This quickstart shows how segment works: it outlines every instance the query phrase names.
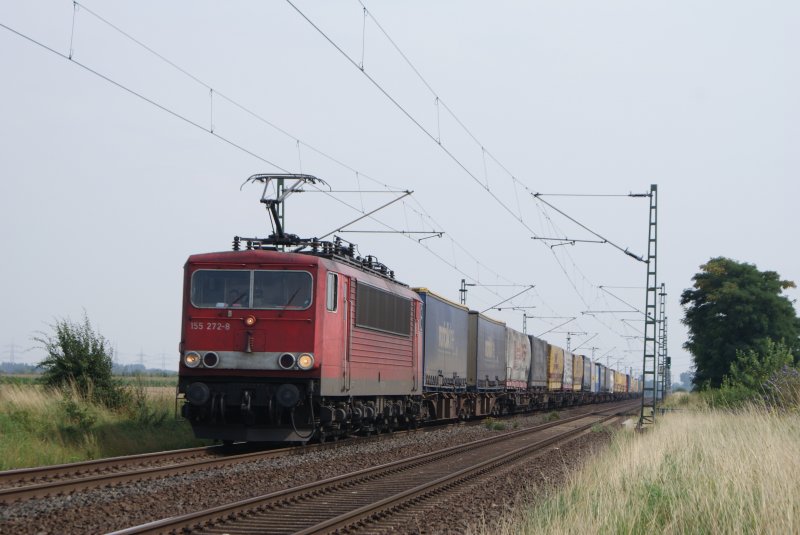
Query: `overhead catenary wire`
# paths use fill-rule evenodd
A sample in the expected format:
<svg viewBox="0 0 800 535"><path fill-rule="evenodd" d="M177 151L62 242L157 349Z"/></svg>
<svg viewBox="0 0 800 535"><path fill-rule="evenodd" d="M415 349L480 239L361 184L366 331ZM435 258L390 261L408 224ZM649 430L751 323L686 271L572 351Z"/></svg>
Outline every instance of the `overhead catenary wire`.
<svg viewBox="0 0 800 535"><path fill-rule="evenodd" d="M358 171L326 153L304 142L297 137L254 112L234 99L216 90L217 95L241 110L296 141L298 156L300 163L300 148L301 144L324 157L351 171L385 187L391 187ZM474 175L448 150L443 148L473 179L477 183L485 188L487 192L499 202L507 212L516 218L535 236L535 232L524 222L518 201L518 216L494 194L488 184L488 172L485 165L487 155L511 177L516 192L516 185L520 183L527 191L531 190L514 177L502 163L489 151L481 145L485 176L487 181L486 186ZM125 31L90 9L84 8L88 12L130 40L198 83L208 88L213 96L214 90L210 85ZM377 20L362 3L364 11L364 26L367 14L374 21L381 31L431 92L442 105L475 142L479 143L477 138L444 102L440 98L421 74L383 28ZM396 105L420 128L433 140L433 135L429 132L417 121L370 76L363 70L363 57L360 70ZM351 58L317 26L290 1L288 2L300 14L355 66L355 61ZM213 134L213 121L208 131ZM573 284L576 293L580 293ZM219 136L224 140L229 142L226 138ZM76 2L76 9L80 3Z"/></svg>
<svg viewBox="0 0 800 535"><path fill-rule="evenodd" d="M288 174L288 170L273 162L253 152L225 137L213 132L208 128L171 109L166 107L138 92L93 69L77 60L54 49L37 40L30 37L0 22L0 27L76 65L109 83L186 123L208 133L226 143L271 166Z"/></svg>
<svg viewBox="0 0 800 535"><path fill-rule="evenodd" d="M386 184L364 173L357 170L318 148L303 141L303 140L260 115L234 98L214 88L208 83L168 58L107 19L79 2L75 2L76 6L90 14L135 44L205 88L212 92L217 96L260 122L270 127L299 144L345 169L358 174L375 183L389 189L402 190L403 188Z"/></svg>
<svg viewBox="0 0 800 535"><path fill-rule="evenodd" d="M22 33L1 22L0 27L25 40L40 47L45 50L74 64L97 77L186 123L207 133L221 141L252 157L285 173L291 173L288 169L266 158L199 123L173 110L109 77L85 64L46 45L40 41ZM468 273L447 260L428 246L409 236L405 236L414 241L427 250L431 254L455 270L461 275L472 280L479 281L479 277ZM224 98L243 110L260 119L293 138L297 139L233 100L217 92L219 98ZM327 155L321 151L300 141L305 146L313 150L348 169L352 168ZM342 201L326 191L320 191L327 194L341 203L358 212L365 212L347 203ZM371 178L363 173L359 174L388 188L389 186ZM164 57L145 46L150 51L158 56ZM502 297L497 292L489 291L497 296ZM456 241L451 238L452 244L456 245ZM397 229L392 229L398 233L402 233ZM369 216L382 225L383 223ZM458 243L459 248L466 250ZM130 38L138 43L140 41ZM177 67L182 72L187 72ZM485 266L489 271L494 272ZM200 80L201 84L206 85Z"/></svg>
<svg viewBox="0 0 800 535"><path fill-rule="evenodd" d="M396 99L373 77L366 70L359 67L358 63L325 32L290 0L285 1L349 62L356 68L400 111L431 140L435 142L445 154L488 194L514 219L518 221L533 235L538 235L523 219L515 214L511 208L506 205L488 185L483 183L470 169L431 132Z"/></svg>
<svg viewBox="0 0 800 535"><path fill-rule="evenodd" d="M346 164L315 147L304 142L297 137L256 113L236 100L216 90L217 97L225 100L242 111L286 136L296 141L299 161L303 162L300 158L300 144L304 146L327 159L355 173L357 178L362 176L389 189L395 190L400 188L394 188L367 175ZM212 86L168 58L99 14L87 8L78 2L75 2L75 11L80 6L93 16L136 44L207 89L213 97L214 90ZM212 109L212 121L208 131L223 140L232 144L228 139L213 132L213 111ZM275 164L270 164L283 171L287 173L285 169ZM367 11L364 6L365 22ZM253 152L247 151L251 155L256 156ZM459 243L459 248L465 250ZM364 212L362 199L362 213ZM234 144L238 148L245 149ZM262 158L263 161L268 162Z"/></svg>
<svg viewBox="0 0 800 535"><path fill-rule="evenodd" d="M492 155L473 133L446 104L439 95L383 27L377 19L368 9L362 0L357 0L362 7L365 14L370 17L392 46L435 98L435 102L442 105L451 115L474 142L480 147L483 163L486 184L484 190L490 191L486 166L486 159L487 155L507 173L515 184L519 183L529 191L531 190L519 181L497 158ZM373 78L362 69L363 74L432 140L442 145L440 137L434 136ZM295 10L350 62L355 65L354 60L317 25L290 0L286 0ZM641 256L636 255L595 233L574 219L541 199L542 193L536 193L530 192L533 196L551 207L583 228L601 238L604 243L608 243L631 257L644 262ZM649 196L649 194L638 194L630 193L617 195L609 194L550 194L548 195L573 196L636 197ZM460 161L447 151L450 156L478 183L482 185L479 180ZM493 195L498 202L513 216L513 212L500 199ZM520 212L520 216L515 218L528 228L523 219Z"/></svg>
<svg viewBox="0 0 800 535"><path fill-rule="evenodd" d="M207 132L220 140L245 153L283 172L288 172L288 170L267 158L237 143L214 130L212 108L212 120L208 126L197 123L186 116L176 112L141 93L133 90L90 67L47 46L14 30L6 25L1 25L6 29L37 44L61 57L69 60L87 71L120 88L134 95L148 103L193 126ZM318 149L309 145L293 135L281 129L261 116L235 100L215 90L209 85L146 45L95 13L76 2L74 8L75 14L80 8L113 27L122 34L194 80L208 89L212 99L215 97L224 99L255 118L267 124L296 141L298 148L298 158L300 155L299 150L300 144L333 162L387 188L391 187L376 180L358 171ZM479 272L477 276L466 273L462 270L458 269L455 262L448 262L440 255L434 253L433 249L422 244L429 252L471 280L481 280L480 271L488 272L496 277L505 278L479 261L468 249L451 237L448 237L455 248L466 254L476 262ZM427 217L431 219L418 200L412 198L412 202L418 204ZM503 167L490 152L486 151L485 155ZM514 185L524 185L512 176ZM73 15L73 31L70 37L74 37L75 18ZM361 210L351 206L350 208L365 213L363 205ZM70 49L70 56L73 56L72 43L71 38ZM573 285L577 295L581 295L580 291ZM514 215L510 208L506 208L508 212ZM532 292L537 295L541 298L538 292ZM403 206L409 206L404 201ZM521 211L518 203L517 210ZM362 193L367 190L358 190ZM522 218L521 212L518 219ZM443 103L443 108L447 107ZM420 217L424 216L420 212ZM558 257L554 256L558 262ZM560 266L566 272L564 267Z"/></svg>
<svg viewBox="0 0 800 535"><path fill-rule="evenodd" d="M485 170L485 164L487 155L501 167L511 178L515 185L519 183L535 198L548 205L583 228L601 238L604 243L608 243L627 255L642 262L647 262L639 256L601 236L573 218L541 199L529 188L522 183L500 162L485 147L477 138L453 112L435 91L410 60L367 8L362 1L358 0L364 10L376 24L387 39L424 84L435 98L437 109L439 104L451 114L456 121L480 148ZM445 153L491 196L511 215L535 236L537 235L524 220L521 214L517 216L490 188L487 181L485 184L459 159L443 145L440 134L435 136L429 131L376 80L364 69L359 69L362 73L376 88L420 129L428 138L436 142ZM344 57L353 65L357 66L355 60L324 31L290 0L285 1ZM568 278L576 293L580 295L579 291L572 280ZM566 273L551 247L550 248L561 268ZM638 197L643 195L637 194L629 194L630 197ZM484 178L488 180L488 174L484 173Z"/></svg>

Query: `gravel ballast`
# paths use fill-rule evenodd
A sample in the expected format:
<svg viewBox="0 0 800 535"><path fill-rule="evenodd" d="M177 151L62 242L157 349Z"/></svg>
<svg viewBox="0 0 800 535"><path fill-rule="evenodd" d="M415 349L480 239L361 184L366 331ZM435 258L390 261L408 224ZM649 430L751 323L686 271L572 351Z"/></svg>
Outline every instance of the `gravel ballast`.
<svg viewBox="0 0 800 535"><path fill-rule="evenodd" d="M63 496L32 500L0 507L0 533L61 534L109 532L163 518L180 515L328 478L502 433L485 425L461 425L427 431L394 436L390 440L344 443L339 448L311 451L300 455L255 461L156 480L130 483ZM497 484L470 491L467 484L452 507L437 508L435 518L429 514L422 520L415 518L403 526L421 533L464 532L468 526L487 522L503 511L519 494L533 484L549 488L562 482L567 468L580 465L582 459L607 439L608 433L590 433L570 443L562 449L552 450L526 464L524 470L518 469L497 474ZM543 423L547 415L537 414L503 421L509 429L527 427ZM562 412L562 419L570 415Z"/></svg>

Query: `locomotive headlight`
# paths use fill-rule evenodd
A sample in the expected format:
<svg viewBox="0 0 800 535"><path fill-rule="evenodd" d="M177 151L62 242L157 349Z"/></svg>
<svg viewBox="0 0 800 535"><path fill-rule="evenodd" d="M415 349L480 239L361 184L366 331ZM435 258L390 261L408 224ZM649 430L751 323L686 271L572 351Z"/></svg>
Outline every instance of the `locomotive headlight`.
<svg viewBox="0 0 800 535"><path fill-rule="evenodd" d="M196 368L200 364L201 360L200 356L197 352L191 351L184 356L184 363L187 367L192 368Z"/></svg>
<svg viewBox="0 0 800 535"><path fill-rule="evenodd" d="M302 370L308 370L312 368L314 363L314 359L313 356L307 353L303 353L298 357L297 362L297 366Z"/></svg>
<svg viewBox="0 0 800 535"><path fill-rule="evenodd" d="M244 318L244 324L248 327L252 327L256 322L256 317L252 315L250 315Z"/></svg>
<svg viewBox="0 0 800 535"><path fill-rule="evenodd" d="M285 370L289 370L293 368L296 364L296 360L294 355L290 353L284 353L278 358L278 363L281 368Z"/></svg>
<svg viewBox="0 0 800 535"><path fill-rule="evenodd" d="M213 352L208 352L204 355L202 360L204 367L211 368L215 367L219 362L219 357L217 353Z"/></svg>

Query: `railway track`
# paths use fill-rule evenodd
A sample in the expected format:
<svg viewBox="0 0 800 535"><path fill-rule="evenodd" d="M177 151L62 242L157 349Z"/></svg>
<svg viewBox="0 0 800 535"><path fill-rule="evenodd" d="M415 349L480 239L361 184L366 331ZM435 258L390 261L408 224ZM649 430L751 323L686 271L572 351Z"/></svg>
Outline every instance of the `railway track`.
<svg viewBox="0 0 800 535"><path fill-rule="evenodd" d="M123 470L130 467L150 467L165 464L192 460L217 455L222 451L220 446L212 446L119 457L107 458L89 461L30 468L17 469L0 472L0 490L26 486L62 480L78 479L109 472Z"/></svg>
<svg viewBox="0 0 800 535"><path fill-rule="evenodd" d="M336 447L346 441L335 443L313 444L267 450L262 449L253 451L253 447L243 444L230 451L220 446L213 446L144 454L33 468L18 469L0 472L0 504L8 504L29 499L60 495L135 481L149 480L227 466L242 462L304 454L309 451ZM404 434L408 431L396 431L392 433L358 438L363 441L383 440L395 436ZM435 428L420 428L420 433ZM473 421L472 424L480 424L480 421Z"/></svg>
<svg viewBox="0 0 800 535"><path fill-rule="evenodd" d="M245 445L232 451L225 450L223 446L214 446L102 459L90 461L0 472L0 504L7 504L24 500L51 496L115 485L127 482L148 480L228 466L243 462L303 454L309 451L336 447L337 443L321 443L266 450L262 449L253 451L253 447ZM363 437L364 441L383 440L407 431L397 431L392 434ZM246 453L235 453L242 450Z"/></svg>
<svg viewBox="0 0 800 535"><path fill-rule="evenodd" d="M153 522L115 532L119 535L151 533L324 533L337 530L350 530L408 507L417 501L484 474L491 473L502 466L588 431L595 425L637 408L640 404L634 401L607 407L601 410L469 443L336 477L194 513Z"/></svg>

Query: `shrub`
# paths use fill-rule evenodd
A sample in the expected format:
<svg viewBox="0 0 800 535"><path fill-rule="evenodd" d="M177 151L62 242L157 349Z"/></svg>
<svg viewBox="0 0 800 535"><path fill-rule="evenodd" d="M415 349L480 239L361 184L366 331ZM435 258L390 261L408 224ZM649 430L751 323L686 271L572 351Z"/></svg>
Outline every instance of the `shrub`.
<svg viewBox="0 0 800 535"><path fill-rule="evenodd" d="M592 425L591 430L592 433L605 433L609 431L603 424L599 423L596 423Z"/></svg>
<svg viewBox="0 0 800 535"><path fill-rule="evenodd" d="M753 349L736 352L736 359L731 365L730 370L723 380L723 385L740 385L754 391L758 391L774 372L793 363L794 358L788 347L782 342L777 342L767 339L764 343L764 348L760 352Z"/></svg>
<svg viewBox="0 0 800 535"><path fill-rule="evenodd" d="M125 392L112 375L112 354L104 337L94 331L85 313L83 322L79 324L67 319L60 319L51 325L54 334L41 333L33 339L40 343L49 355L37 365L44 370L41 382L49 386L62 388L69 387L74 388L81 398L101 403L110 408L119 408L126 402Z"/></svg>
<svg viewBox="0 0 800 535"><path fill-rule="evenodd" d="M551 411L551 412L547 414L546 419L547 422L558 420L560 419L560 414L556 411Z"/></svg>
<svg viewBox="0 0 800 535"><path fill-rule="evenodd" d="M97 420L97 417L90 412L89 407L65 395L60 405L64 415L62 429L68 433L84 433L88 432Z"/></svg>
<svg viewBox="0 0 800 535"><path fill-rule="evenodd" d="M144 426L158 427L163 424L169 415L160 407L149 399L144 384L144 380L138 376L136 382L128 387L128 396L130 400L127 411L131 420L137 424Z"/></svg>
<svg viewBox="0 0 800 535"><path fill-rule="evenodd" d="M736 409L750 404L760 398L760 393L742 385L736 384L723 383L723 386L717 389L710 389L700 392L699 395L709 408L730 409Z"/></svg>
<svg viewBox="0 0 800 535"><path fill-rule="evenodd" d="M506 429L506 425L502 422L498 421L490 417L485 420L484 424L487 429L495 431L501 431Z"/></svg>
<svg viewBox="0 0 800 535"><path fill-rule="evenodd" d="M790 368L794 356L785 344L767 339L764 344L764 349L760 352L755 350L737 351L736 361L732 363L729 373L725 376L719 389L708 389L700 393L702 398L711 408L739 408L754 401L762 405L765 401L769 404L781 404L790 403L792 387Z"/></svg>

